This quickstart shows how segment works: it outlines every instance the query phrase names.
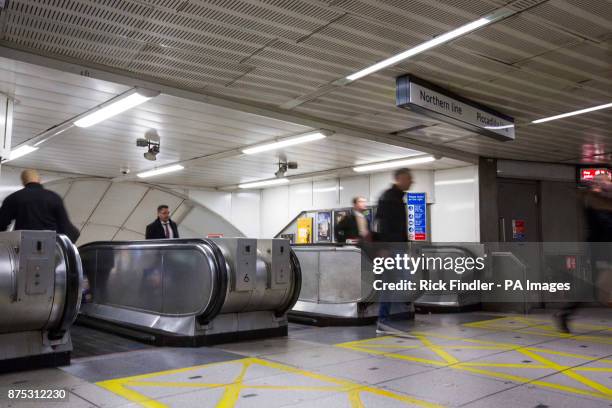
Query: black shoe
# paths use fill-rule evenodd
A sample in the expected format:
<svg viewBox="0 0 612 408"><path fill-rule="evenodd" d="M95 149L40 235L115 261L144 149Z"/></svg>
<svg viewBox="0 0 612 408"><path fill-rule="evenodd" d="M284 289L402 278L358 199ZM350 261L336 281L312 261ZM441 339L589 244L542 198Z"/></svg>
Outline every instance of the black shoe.
<svg viewBox="0 0 612 408"><path fill-rule="evenodd" d="M571 333L568 326L568 315L564 313L557 313L554 315L554 319L555 325L556 327L559 332L567 334Z"/></svg>

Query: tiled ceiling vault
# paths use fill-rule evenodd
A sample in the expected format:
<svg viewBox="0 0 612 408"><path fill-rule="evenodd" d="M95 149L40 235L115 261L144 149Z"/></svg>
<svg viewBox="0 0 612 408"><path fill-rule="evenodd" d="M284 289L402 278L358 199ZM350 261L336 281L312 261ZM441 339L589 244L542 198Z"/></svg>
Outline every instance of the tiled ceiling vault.
<svg viewBox="0 0 612 408"><path fill-rule="evenodd" d="M286 110L286 111L485 156L558 162L609 160L612 151L612 116L609 109L570 119L535 125L530 120L596 105L612 102L612 2L610 0L98 0L98 1L38 0L10 0L0 17L0 45L48 57L67 58L85 65L113 68L119 72L209 95L221 96ZM516 118L517 141L501 143L395 108L395 78L401 74L412 73ZM344 87L330 87L331 82L505 6L517 12L513 16ZM408 154L400 148L355 143L353 150L347 153L348 137L339 136L319 146L300 150L313 155L310 170L325 168L326 155L334 156L336 167ZM173 119L197 129L198 125L185 115L186 103L163 95L128 118L130 124L111 121L95 131L119 138L129 124L138 128L138 120L146 120L163 106L179 105ZM230 147L232 139L224 136L211 140L211 148L188 144L188 131L183 145L178 143L167 161L189 158L189 150L213 151L212 143ZM260 133L273 137L275 132L298 132L304 128L283 121ZM91 107L105 98L104 93L115 94L124 88L97 90L88 97ZM258 157L243 164L255 172L275 157ZM79 112L46 110L56 121ZM216 162L211 172L231 172L231 163ZM36 122L25 119L31 112L23 111L21 120L37 130ZM246 120L237 113L236 122L239 129ZM85 137L74 131L63 139ZM56 147L57 160L63 160L59 142ZM41 119L39 128L44 128L48 121ZM91 169L98 176L103 169Z"/></svg>

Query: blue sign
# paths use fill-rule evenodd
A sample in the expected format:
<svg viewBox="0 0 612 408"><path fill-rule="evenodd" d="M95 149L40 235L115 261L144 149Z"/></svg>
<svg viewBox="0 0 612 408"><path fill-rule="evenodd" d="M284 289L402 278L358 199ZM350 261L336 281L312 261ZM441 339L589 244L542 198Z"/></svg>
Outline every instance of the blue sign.
<svg viewBox="0 0 612 408"><path fill-rule="evenodd" d="M407 195L408 219L408 238L412 241L423 241L427 240L427 228L426 205L426 193L415 193L409 192Z"/></svg>

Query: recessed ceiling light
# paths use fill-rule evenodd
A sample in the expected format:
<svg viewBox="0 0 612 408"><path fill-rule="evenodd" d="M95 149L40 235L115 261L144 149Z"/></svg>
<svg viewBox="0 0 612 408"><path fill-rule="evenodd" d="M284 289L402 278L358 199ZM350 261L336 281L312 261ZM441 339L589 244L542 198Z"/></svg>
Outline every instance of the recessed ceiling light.
<svg viewBox="0 0 612 408"><path fill-rule="evenodd" d="M159 175L173 172L182 170L185 168L181 165L175 164L176 165L171 165L166 167L162 167L157 169L152 170L143 172L137 174L138 177L143 178L151 177Z"/></svg>
<svg viewBox="0 0 612 408"><path fill-rule="evenodd" d="M254 154L266 151L275 150L284 147L305 143L322 139L334 133L333 132L320 130L293 137L283 138L273 142L256 145L242 149L242 152L246 154Z"/></svg>
<svg viewBox="0 0 612 408"><path fill-rule="evenodd" d="M344 78L345 83L351 82L393 65L427 50L452 40L456 38L469 33L477 29L492 23L515 13L515 11L509 9L501 8L493 13L464 25L453 30L437 36L432 39L368 67L352 74Z"/></svg>
<svg viewBox="0 0 612 408"><path fill-rule="evenodd" d="M384 162L376 163L369 164L355 167L352 169L356 172L365 172L374 171L412 165L425 163L437 160L431 156L426 156L424 157L420 157L403 159Z"/></svg>
<svg viewBox="0 0 612 408"><path fill-rule="evenodd" d="M290 182L287 178L276 178L278 179L273 179L254 182L239 184L238 187L242 189L256 188L261 187L276 185L285 184Z"/></svg>
<svg viewBox="0 0 612 408"><path fill-rule="evenodd" d="M594 111L608 108L612 107L612 103L607 103L609 104L605 104L579 110L561 114L553 116L535 120L532 121L534 124L546 122L563 118L582 114Z"/></svg>
<svg viewBox="0 0 612 408"><path fill-rule="evenodd" d="M86 113L73 122L77 127L89 127L101 122L109 118L126 111L145 102L159 94L160 92L137 88L136 88L135 89L117 97L95 108L90 112Z"/></svg>
<svg viewBox="0 0 612 408"><path fill-rule="evenodd" d="M24 145L12 150L9 154L9 158L4 162L6 162L17 159L35 151L38 150L38 147L33 147L28 145Z"/></svg>

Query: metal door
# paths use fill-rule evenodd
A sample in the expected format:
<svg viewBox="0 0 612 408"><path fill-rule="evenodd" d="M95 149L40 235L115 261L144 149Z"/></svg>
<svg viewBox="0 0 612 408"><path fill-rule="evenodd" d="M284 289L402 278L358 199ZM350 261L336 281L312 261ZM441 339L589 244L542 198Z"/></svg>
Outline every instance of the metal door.
<svg viewBox="0 0 612 408"><path fill-rule="evenodd" d="M498 263L496 270L492 271L494 278L498 283L502 283L506 280L539 281L541 273L540 268L541 244L539 200L538 194L539 188L538 182L521 180L502 180L498 183L499 247L501 253L511 253L514 261L510 263ZM531 308L540 306L541 298L540 293L524 292L518 294L514 292L496 293L496 298L503 301L498 306L500 311L528 312Z"/></svg>
<svg viewBox="0 0 612 408"><path fill-rule="evenodd" d="M536 242L540 241L540 220L538 206L538 185L536 181L503 180L498 183L498 200L499 228L500 242Z"/></svg>

